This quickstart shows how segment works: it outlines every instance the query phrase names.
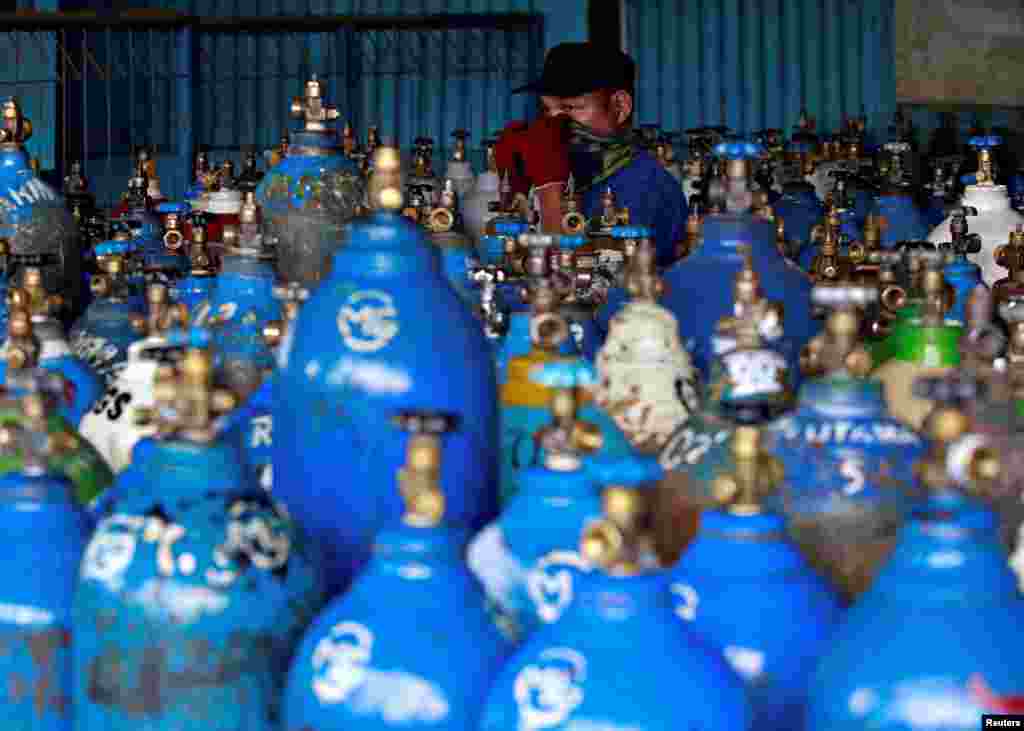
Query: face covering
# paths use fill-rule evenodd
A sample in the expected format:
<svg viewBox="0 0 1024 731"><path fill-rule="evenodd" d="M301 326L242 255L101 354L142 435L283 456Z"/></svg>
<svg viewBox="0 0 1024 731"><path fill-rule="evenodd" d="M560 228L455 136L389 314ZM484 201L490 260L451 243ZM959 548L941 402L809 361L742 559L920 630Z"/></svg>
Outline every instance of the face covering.
<svg viewBox="0 0 1024 731"><path fill-rule="evenodd" d="M636 151L633 130L627 130L617 135L609 136L597 135L587 127L575 121L570 121L570 145L569 156L577 191L581 192L601 183L632 162Z"/></svg>

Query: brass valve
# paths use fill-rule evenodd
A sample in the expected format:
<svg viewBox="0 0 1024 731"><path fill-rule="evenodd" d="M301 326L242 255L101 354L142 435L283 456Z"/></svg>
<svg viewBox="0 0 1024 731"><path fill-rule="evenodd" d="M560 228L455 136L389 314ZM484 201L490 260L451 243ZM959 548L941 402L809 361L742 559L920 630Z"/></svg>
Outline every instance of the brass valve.
<svg viewBox="0 0 1024 731"><path fill-rule="evenodd" d="M181 360L174 365L163 365L158 368L154 381L154 407L135 409L136 424L155 426L157 438L166 438L177 435L189 441L204 443L212 442L216 437L213 421L215 415L226 413L237 407L238 399L231 391L213 388L213 366L211 357L205 347L208 343L208 335L201 338L194 336Z"/></svg>
<svg viewBox="0 0 1024 731"><path fill-rule="evenodd" d="M418 177L430 178L434 176L432 168L432 156L434 143L433 139L426 137L419 137L414 140L414 151L413 161L414 175Z"/></svg>
<svg viewBox="0 0 1024 731"><path fill-rule="evenodd" d="M688 215L686 226L686 237L684 241L677 245L676 253L678 258L683 258L694 252L699 247L702 236L702 232L703 218L699 211L693 206Z"/></svg>
<svg viewBox="0 0 1024 731"><path fill-rule="evenodd" d="M950 450L953 445L971 432L971 420L964 408L965 404L984 398L986 390L983 382L961 373L954 372L943 376L917 378L913 386L913 392L916 397L938 402L925 421L924 432L930 440L929 450L923 459L914 466L914 473L924 488L933 491L947 490L952 487L952 476L950 472ZM973 451L964 467L964 474L970 478L972 484L967 486L984 489L999 478L1002 469L998 452L990 448L983 447Z"/></svg>
<svg viewBox="0 0 1024 731"><path fill-rule="evenodd" d="M305 92L303 97L294 97L289 109L291 118L303 120L305 131L323 132L328 130L326 123L339 119L339 113L335 106L326 102L322 96L322 85L314 73L305 85Z"/></svg>
<svg viewBox="0 0 1024 731"><path fill-rule="evenodd" d="M209 173L209 163L208 154L204 151L201 150L196 153L193 168L193 176L195 181L201 182L205 182L206 175Z"/></svg>
<svg viewBox="0 0 1024 731"><path fill-rule="evenodd" d="M351 158L352 154L357 150L358 144L351 122L346 121L343 128L342 135L342 148L344 156Z"/></svg>
<svg viewBox="0 0 1024 731"><path fill-rule="evenodd" d="M8 327L8 337L4 345L4 360L8 369L18 371L27 371L37 367L41 351L41 346L33 331L31 316L27 310L13 307L9 312Z"/></svg>
<svg viewBox="0 0 1024 731"><path fill-rule="evenodd" d="M194 276L209 276L213 274L213 264L204 240L193 240L189 246L188 256L190 264L190 273Z"/></svg>
<svg viewBox="0 0 1024 731"><path fill-rule="evenodd" d="M848 251L848 258L858 271L868 270L873 271L877 270L877 266L869 262L870 255L874 252L879 251L881 247L881 235L883 224L879 217L874 214L869 214L865 222L863 230L863 241L850 244Z"/></svg>
<svg viewBox="0 0 1024 731"><path fill-rule="evenodd" d="M277 147L270 150L266 153L268 160L269 167L273 168L279 164L288 157L288 153L290 144L290 139L287 132L283 132Z"/></svg>
<svg viewBox="0 0 1024 731"><path fill-rule="evenodd" d="M406 450L406 462L398 471L399 490L405 504L404 523L413 527L428 528L439 525L444 518L446 502L440 483L441 455L441 436L457 429L458 419L454 414L429 411L405 411L392 418L392 423L410 434Z"/></svg>
<svg viewBox="0 0 1024 731"><path fill-rule="evenodd" d="M498 171L495 154L496 140L490 139L482 141L483 143L485 154L485 163L487 171L493 173L497 173Z"/></svg>
<svg viewBox="0 0 1024 731"><path fill-rule="evenodd" d="M601 195L601 211L600 224L603 229L609 229L618 225L629 225L630 218L628 208L618 208L616 196L614 192L609 185Z"/></svg>
<svg viewBox="0 0 1024 731"><path fill-rule="evenodd" d="M8 291L7 300L10 307L24 308L32 316L51 316L62 308L66 303L64 298L60 295L48 293L43 283L42 271L36 267L26 267L23 273L21 287L17 288L12 288Z"/></svg>
<svg viewBox="0 0 1024 731"><path fill-rule="evenodd" d="M443 233L451 231L455 225L455 213L457 204L453 181L446 178L440 199L440 205L430 210L425 227L433 233Z"/></svg>
<svg viewBox="0 0 1024 731"><path fill-rule="evenodd" d="M563 191L562 205L563 215L561 219L561 229L564 234L575 235L584 233L587 227L588 221L586 217L579 209L579 201L575 189L575 181L571 173Z"/></svg>
<svg viewBox="0 0 1024 731"><path fill-rule="evenodd" d="M839 215L843 209L833 207L827 215L826 222L821 231L820 247L811 264L811 276L817 282L836 282L845 278L849 273L848 261L840 256L840 250L841 236L840 231L841 221Z"/></svg>
<svg viewBox="0 0 1024 731"><path fill-rule="evenodd" d="M84 174L81 161L76 160L71 163L69 174L64 178L63 185L64 195L81 195L86 193L88 189L88 180Z"/></svg>
<svg viewBox="0 0 1024 731"><path fill-rule="evenodd" d="M732 472L717 475L711 485L712 496L716 503L734 514L744 516L756 515L762 513L762 500L773 493L785 477L781 462L763 450L761 431L755 426L739 426L733 434L731 446L734 468Z"/></svg>
<svg viewBox="0 0 1024 731"><path fill-rule="evenodd" d="M1002 290L1012 286L1024 286L1024 227L1018 224L1015 231L1010 232L1008 243L997 247L994 252L994 257L996 264L1008 272L1008 276L994 285L994 289L998 291L1001 300L1003 294Z"/></svg>
<svg viewBox="0 0 1024 731"><path fill-rule="evenodd" d="M716 326L716 335L738 337L743 331L751 331L757 336L762 330L774 330L781 326L783 319L783 306L779 303L771 302L766 299L760 284L760 278L753 266L752 251L749 246L742 246L737 248L744 258L744 265L736 275L733 292L734 300L734 314L720 319Z"/></svg>
<svg viewBox="0 0 1024 731"><path fill-rule="evenodd" d="M32 135L32 124L23 114L18 102L14 97L4 101L0 110L2 117L2 126L0 126L0 144L11 144L20 145L29 139Z"/></svg>
<svg viewBox="0 0 1024 731"><path fill-rule="evenodd" d="M375 150L373 157L373 171L369 181L369 198L371 207L394 212L401 212L403 205L400 156L397 148L381 146Z"/></svg>
<svg viewBox="0 0 1024 731"><path fill-rule="evenodd" d="M596 383L596 376L592 368L579 361L568 359L559 359L534 367L529 374L530 381L552 389L551 409L553 421L534 433L534 441L538 449L547 453L568 454L592 453L600 450L605 442L599 426L576 418L580 401L579 389ZM562 320L558 335L568 337L568 328L562 316L549 314L531 320L531 330L537 321L545 322L557 319Z"/></svg>
<svg viewBox="0 0 1024 731"><path fill-rule="evenodd" d="M146 291L147 315L134 314L131 318L131 323L136 332L145 337L158 335L175 328L184 328L188 326L189 318L189 312L185 303L171 303L168 289L165 284L153 282L147 285Z"/></svg>
<svg viewBox="0 0 1024 731"><path fill-rule="evenodd" d="M310 291L297 282L290 282L285 285L278 285L273 288L272 294L275 299L282 303L283 321L277 320L268 322L263 328L262 335L267 347L274 348L278 347L284 338L288 328L293 324L297 317L302 304L310 297Z"/></svg>
<svg viewBox="0 0 1024 731"><path fill-rule="evenodd" d="M168 251L175 252L179 250L184 244L184 235L180 228L180 221L177 213L170 213L166 215L165 224L165 232L162 239L164 246Z"/></svg>
<svg viewBox="0 0 1024 731"><path fill-rule="evenodd" d="M990 187L996 185L991 150L987 148L980 148L978 151L978 169L975 179L975 185L978 186Z"/></svg>
<svg viewBox="0 0 1024 731"><path fill-rule="evenodd" d="M467 147L466 142L469 137L469 131L462 129L458 129L451 133L455 140L452 156L452 160L456 162L463 162L467 160Z"/></svg>
<svg viewBox="0 0 1024 731"><path fill-rule="evenodd" d="M654 546L653 494L648 488L661 480L663 471L654 459L630 456L623 458L600 458L592 465L595 479L603 484L602 497L603 517L587 525L581 537L580 554L591 564L612 575L623 576L637 575L647 567L657 568L657 559Z"/></svg>
<svg viewBox="0 0 1024 731"><path fill-rule="evenodd" d="M126 273L126 263L122 255L110 255L97 260L102 272L92 277L90 281L90 290L95 297L102 298L120 295Z"/></svg>
<svg viewBox="0 0 1024 731"><path fill-rule="evenodd" d="M870 351L860 342L861 318L858 308L865 308L878 300L878 289L871 287L837 286L817 286L812 291L812 303L818 306L832 308L832 312L827 320L824 333L814 338L805 346L800 355L801 371L808 377L845 373L857 377L867 377L873 366Z"/></svg>
<svg viewBox="0 0 1024 731"><path fill-rule="evenodd" d="M921 316L922 324L929 328L943 325L945 313L949 310L950 303L945 279L940 268L942 257L927 257L919 255L925 266L921 284L923 294Z"/></svg>
<svg viewBox="0 0 1024 731"><path fill-rule="evenodd" d="M649 239L641 239L638 243L637 247L630 259L630 267L627 273L625 283L626 289L633 301L640 302L656 303L664 294L665 286L657 271L655 247Z"/></svg>

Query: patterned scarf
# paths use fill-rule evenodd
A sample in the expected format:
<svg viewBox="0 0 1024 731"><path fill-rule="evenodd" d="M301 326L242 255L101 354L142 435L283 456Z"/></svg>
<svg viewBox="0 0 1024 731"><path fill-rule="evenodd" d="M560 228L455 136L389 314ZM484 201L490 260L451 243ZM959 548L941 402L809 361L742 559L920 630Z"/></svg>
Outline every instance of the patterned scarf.
<svg viewBox="0 0 1024 731"><path fill-rule="evenodd" d="M608 137L596 135L588 128L572 120L570 124L570 159L576 191L582 192L606 180L632 162L636 153L635 133L631 128L618 135Z"/></svg>

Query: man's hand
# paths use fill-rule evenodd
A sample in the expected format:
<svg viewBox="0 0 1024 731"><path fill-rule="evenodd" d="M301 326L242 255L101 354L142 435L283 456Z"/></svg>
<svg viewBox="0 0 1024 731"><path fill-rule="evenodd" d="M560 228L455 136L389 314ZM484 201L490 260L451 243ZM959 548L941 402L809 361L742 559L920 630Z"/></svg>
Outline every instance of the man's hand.
<svg viewBox="0 0 1024 731"><path fill-rule="evenodd" d="M510 123L500 134L495 147L495 162L501 175L508 171L513 193L527 194L531 187L539 187L555 183L566 183L570 173L566 122L564 117L543 117L528 125L522 121Z"/></svg>

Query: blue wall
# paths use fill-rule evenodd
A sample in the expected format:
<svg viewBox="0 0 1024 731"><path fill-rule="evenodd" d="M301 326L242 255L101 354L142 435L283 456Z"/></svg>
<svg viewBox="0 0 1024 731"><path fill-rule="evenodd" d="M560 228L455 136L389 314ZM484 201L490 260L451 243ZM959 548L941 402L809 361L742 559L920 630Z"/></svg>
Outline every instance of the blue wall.
<svg viewBox="0 0 1024 731"><path fill-rule="evenodd" d="M836 130L844 112L854 117L866 112L870 126L886 128L895 110L895 83L893 75L893 0L632 0L626 0L626 41L640 68L638 99L639 122L659 123L667 130L681 130L692 126L726 124L739 134L773 126L789 131L798 119L802 105L817 119L819 132Z"/></svg>

